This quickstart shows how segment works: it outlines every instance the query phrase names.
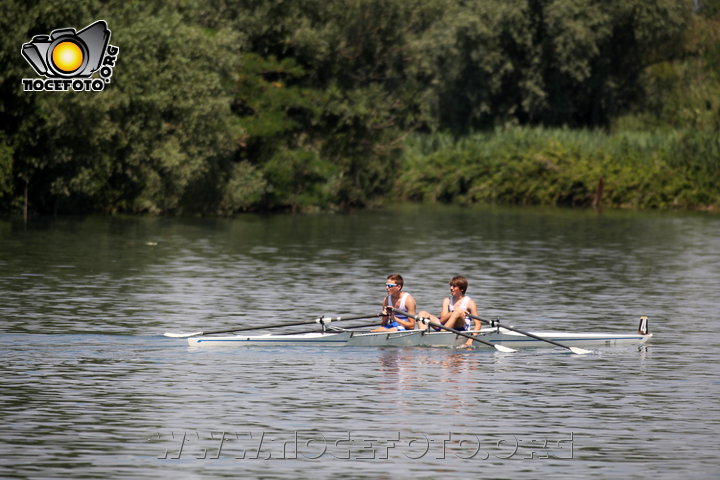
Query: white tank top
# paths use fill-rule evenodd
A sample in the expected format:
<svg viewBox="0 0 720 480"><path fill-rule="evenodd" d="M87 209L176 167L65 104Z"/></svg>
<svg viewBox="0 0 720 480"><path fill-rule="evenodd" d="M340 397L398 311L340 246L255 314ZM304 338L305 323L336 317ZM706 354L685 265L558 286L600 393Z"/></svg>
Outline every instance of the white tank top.
<svg viewBox="0 0 720 480"><path fill-rule="evenodd" d="M468 304L471 299L469 296L464 296L460 302L459 309L467 309ZM466 316L465 319L465 325L467 330L472 330L474 327L474 322L470 317ZM452 296L449 296L449 311L452 312L454 311L454 306Z"/></svg>
<svg viewBox="0 0 720 480"><path fill-rule="evenodd" d="M400 296L400 301L398 307L394 307L391 296L389 294L386 300L388 306L396 308L405 311L406 309L405 303L406 299L409 294L407 292L403 292ZM395 313L395 317L399 318L403 320L407 320L407 316L398 314L400 313Z"/></svg>

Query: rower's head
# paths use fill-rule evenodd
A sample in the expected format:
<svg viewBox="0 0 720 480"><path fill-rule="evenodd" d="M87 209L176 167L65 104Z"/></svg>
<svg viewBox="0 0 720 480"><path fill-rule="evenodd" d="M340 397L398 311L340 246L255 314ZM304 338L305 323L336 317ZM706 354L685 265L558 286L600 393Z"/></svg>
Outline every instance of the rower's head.
<svg viewBox="0 0 720 480"><path fill-rule="evenodd" d="M404 284L403 277L399 274L392 274L387 277L386 282L386 289L391 292L396 289L401 291Z"/></svg>
<svg viewBox="0 0 720 480"><path fill-rule="evenodd" d="M461 291L464 296L465 294L468 286L468 282L466 278L462 276L456 276L451 279L449 283L450 287L457 287Z"/></svg>

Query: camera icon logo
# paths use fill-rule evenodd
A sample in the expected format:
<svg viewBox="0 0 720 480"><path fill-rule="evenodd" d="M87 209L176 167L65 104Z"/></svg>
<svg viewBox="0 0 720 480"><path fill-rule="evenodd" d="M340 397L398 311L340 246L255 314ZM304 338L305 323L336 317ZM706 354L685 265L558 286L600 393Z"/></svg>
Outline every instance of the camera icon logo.
<svg viewBox="0 0 720 480"><path fill-rule="evenodd" d="M118 47L109 44L111 33L104 20L99 20L79 31L72 28L61 28L52 31L50 35L36 35L28 42L22 45L21 54L41 78L22 78L23 91L102 91L106 84L110 83L119 51ZM99 77L91 78L95 72L99 72Z"/></svg>
<svg viewBox="0 0 720 480"><path fill-rule="evenodd" d="M110 32L105 21L100 20L77 32L72 27L53 30L50 35L38 35L33 37L31 41L22 45L21 53L39 75L56 78L88 77L101 67L102 60L110 38Z"/></svg>

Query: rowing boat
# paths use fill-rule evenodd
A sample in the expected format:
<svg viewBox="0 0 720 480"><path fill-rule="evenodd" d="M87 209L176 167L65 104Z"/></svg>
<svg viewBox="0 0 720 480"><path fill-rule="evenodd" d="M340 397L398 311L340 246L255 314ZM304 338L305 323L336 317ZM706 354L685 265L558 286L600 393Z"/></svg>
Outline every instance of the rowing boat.
<svg viewBox="0 0 720 480"><path fill-rule="evenodd" d="M341 329L333 329L322 332L277 335L273 334L259 335L205 336L188 338L188 344L192 347L245 346L311 346L334 347L436 347L455 348L467 343L467 338L451 332L439 332L424 330L385 332L352 331ZM651 333L640 331L633 333L596 332L572 333L553 331L534 331L529 333L541 338L561 343L570 347L595 347L640 345L646 342L652 337ZM466 334L478 334L477 338L494 345L499 345L515 348L530 348L549 347L547 342L501 327L495 327L487 330L464 332ZM487 345L474 342L476 348L492 348Z"/></svg>

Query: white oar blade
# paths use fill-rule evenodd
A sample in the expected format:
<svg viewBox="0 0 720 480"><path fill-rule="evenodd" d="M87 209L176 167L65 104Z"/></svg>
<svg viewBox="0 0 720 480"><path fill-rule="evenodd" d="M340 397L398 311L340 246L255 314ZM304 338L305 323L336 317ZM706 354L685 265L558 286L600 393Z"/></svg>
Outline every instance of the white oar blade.
<svg viewBox="0 0 720 480"><path fill-rule="evenodd" d="M501 352L506 353L513 353L518 351L516 350L502 345L494 344L495 349Z"/></svg>
<svg viewBox="0 0 720 480"><path fill-rule="evenodd" d="M592 351L576 347L568 347L572 352L579 355L583 355L592 353Z"/></svg>
<svg viewBox="0 0 720 480"><path fill-rule="evenodd" d="M164 336L174 338L185 338L202 335L203 333L204 332L183 333L164 332Z"/></svg>

